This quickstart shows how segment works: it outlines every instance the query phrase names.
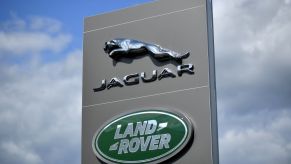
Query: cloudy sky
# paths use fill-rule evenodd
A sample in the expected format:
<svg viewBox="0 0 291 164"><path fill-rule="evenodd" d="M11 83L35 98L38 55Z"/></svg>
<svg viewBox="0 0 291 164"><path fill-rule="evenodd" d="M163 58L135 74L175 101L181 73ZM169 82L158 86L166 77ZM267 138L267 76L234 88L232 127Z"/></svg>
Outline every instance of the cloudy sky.
<svg viewBox="0 0 291 164"><path fill-rule="evenodd" d="M69 3L63 1L53 0L49 1L29 0L24 1L16 0L1 0L0 23L0 164L62 164L67 163L80 164L81 130L81 94L83 17L131 6L150 1L146 0L117 1L111 0L76 0ZM214 0L214 15L218 104L220 159L221 164L291 164L291 158L291 0L266 0L262 1L246 0Z"/></svg>

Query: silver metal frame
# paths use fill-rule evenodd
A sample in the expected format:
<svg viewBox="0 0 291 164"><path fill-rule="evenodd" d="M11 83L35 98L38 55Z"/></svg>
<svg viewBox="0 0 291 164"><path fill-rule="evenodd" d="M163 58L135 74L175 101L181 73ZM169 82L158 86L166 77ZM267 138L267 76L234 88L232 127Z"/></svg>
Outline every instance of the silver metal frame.
<svg viewBox="0 0 291 164"><path fill-rule="evenodd" d="M219 164L219 155L218 140L218 136L217 115L217 106L216 89L216 85L215 66L215 62L214 39L213 18L213 13L212 0L206 0L207 23L208 43L208 47L209 71L210 99L211 115L211 119L212 139L212 153L213 163L215 164Z"/></svg>

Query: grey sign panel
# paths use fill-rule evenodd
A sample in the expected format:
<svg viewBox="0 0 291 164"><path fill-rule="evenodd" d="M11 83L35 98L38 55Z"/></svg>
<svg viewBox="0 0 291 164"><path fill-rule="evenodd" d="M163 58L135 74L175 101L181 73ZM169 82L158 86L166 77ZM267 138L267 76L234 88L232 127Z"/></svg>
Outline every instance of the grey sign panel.
<svg viewBox="0 0 291 164"><path fill-rule="evenodd" d="M86 18L84 32L83 89L82 132L82 164L103 163L96 156L92 148L92 140L97 130L110 120L125 113L140 111L147 109L160 109L180 112L192 121L194 132L193 142L189 143L187 150L168 160L178 163L218 163L217 131L216 122L216 108L213 43L211 0L161 0L150 3L110 13ZM145 83L141 77L145 74L147 78L151 78L156 70L157 79ZM180 55L191 54L181 60L171 57L173 51ZM114 50L118 49L118 53L111 53L105 47L105 42ZM190 65L194 65L193 73L190 73ZM124 78L133 83L127 85ZM165 59L161 57L161 52L165 55ZM100 87L105 83L105 88ZM122 42L118 47L118 42Z"/></svg>

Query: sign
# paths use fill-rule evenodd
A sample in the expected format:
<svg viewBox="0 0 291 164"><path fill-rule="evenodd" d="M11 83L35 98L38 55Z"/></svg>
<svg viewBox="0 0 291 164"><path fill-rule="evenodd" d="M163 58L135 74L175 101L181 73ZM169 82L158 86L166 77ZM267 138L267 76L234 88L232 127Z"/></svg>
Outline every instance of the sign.
<svg viewBox="0 0 291 164"><path fill-rule="evenodd" d="M143 111L126 114L105 124L96 134L93 138L92 146L95 153L98 158L105 162L128 163L138 163L164 161L175 155L187 145L193 135L192 127L190 122L186 117L182 117L176 114L165 111L157 110L143 110Z"/></svg>
<svg viewBox="0 0 291 164"><path fill-rule="evenodd" d="M151 56L160 61L170 60L174 60L179 62L183 62L181 61L186 58L191 54L189 52L182 54L176 52L162 47L159 45L131 39L119 38L118 39L114 39L106 42L105 43L104 51L112 58L115 60L117 60L121 58L134 58L141 55L147 55Z"/></svg>
<svg viewBox="0 0 291 164"><path fill-rule="evenodd" d="M218 153L216 109L213 31L212 24L212 9L211 0L160 0L149 3L95 16L87 17L84 22L83 62L82 113L82 164L121 163L175 163L180 164L189 163L218 164Z"/></svg>
<svg viewBox="0 0 291 164"><path fill-rule="evenodd" d="M105 42L104 51L106 53L116 62L120 61L121 58L133 59L142 55L148 55L154 58L159 62L164 62L170 60L174 60L178 64L176 73L181 77L183 73L194 74L194 68L193 64L182 64L182 60L189 57L190 52L183 54L178 53L174 51L161 47L160 45L147 43L141 41L130 39L122 39L118 38ZM161 73L157 74L157 70L153 70L152 75L147 78L145 72L139 73L130 74L123 77L123 81L116 77L111 78L108 84L106 84L106 79L102 79L101 86L97 88L93 88L94 92L104 91L106 88L109 89L113 87L122 87L125 85L134 85L139 84L139 76L144 83L155 81L170 77L175 78L176 76L172 70L168 68L164 68Z"/></svg>

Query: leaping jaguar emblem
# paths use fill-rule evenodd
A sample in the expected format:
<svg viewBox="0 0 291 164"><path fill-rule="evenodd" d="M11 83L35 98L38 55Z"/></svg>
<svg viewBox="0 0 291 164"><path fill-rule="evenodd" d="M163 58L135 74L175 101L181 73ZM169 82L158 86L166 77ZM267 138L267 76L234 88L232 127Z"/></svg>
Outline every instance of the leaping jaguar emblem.
<svg viewBox="0 0 291 164"><path fill-rule="evenodd" d="M149 55L159 61L172 60L174 60L178 62L182 62L182 60L188 57L189 57L190 53L188 52L184 54L181 54L171 50L161 47L160 45L148 43L136 40L130 39L120 38L118 38L105 42L105 46L104 49L105 53L109 54L109 58L110 57L115 60L118 60L122 58L133 58L137 56L144 55Z"/></svg>

